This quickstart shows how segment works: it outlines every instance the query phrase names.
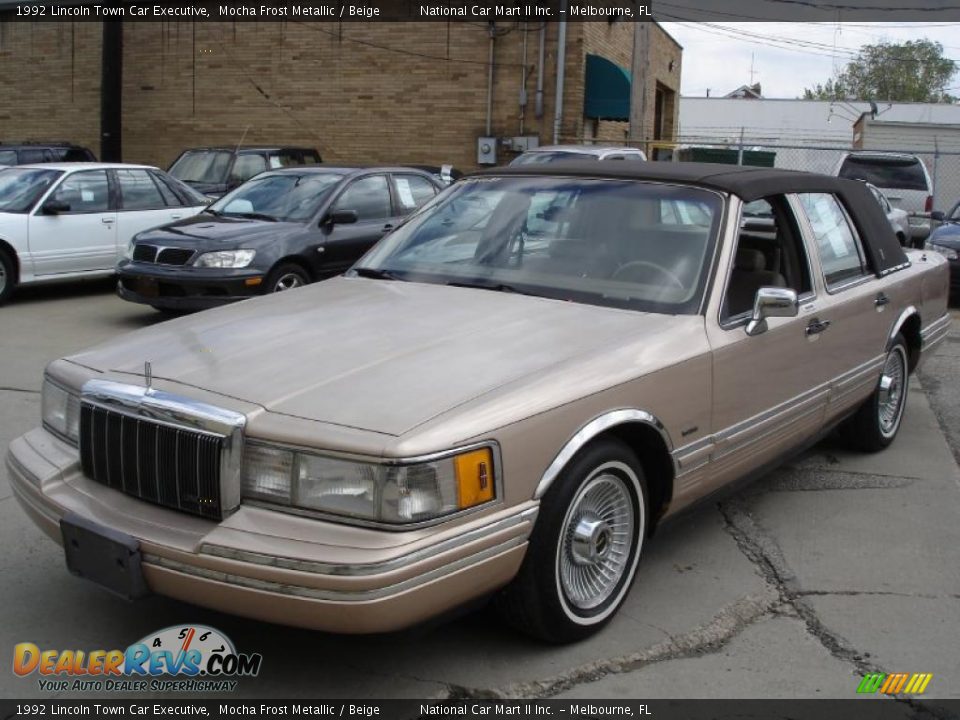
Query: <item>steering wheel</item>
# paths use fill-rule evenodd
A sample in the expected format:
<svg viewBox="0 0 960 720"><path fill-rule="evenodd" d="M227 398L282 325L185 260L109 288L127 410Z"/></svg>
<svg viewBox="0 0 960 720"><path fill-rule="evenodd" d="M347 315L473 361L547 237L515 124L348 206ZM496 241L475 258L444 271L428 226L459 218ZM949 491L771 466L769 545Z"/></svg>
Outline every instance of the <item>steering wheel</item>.
<svg viewBox="0 0 960 720"><path fill-rule="evenodd" d="M677 275L668 269L649 261L643 260L634 260L626 263L620 266L614 273L612 279L617 280L621 280L632 271L641 268L651 268L667 278L677 287L682 290L687 288Z"/></svg>

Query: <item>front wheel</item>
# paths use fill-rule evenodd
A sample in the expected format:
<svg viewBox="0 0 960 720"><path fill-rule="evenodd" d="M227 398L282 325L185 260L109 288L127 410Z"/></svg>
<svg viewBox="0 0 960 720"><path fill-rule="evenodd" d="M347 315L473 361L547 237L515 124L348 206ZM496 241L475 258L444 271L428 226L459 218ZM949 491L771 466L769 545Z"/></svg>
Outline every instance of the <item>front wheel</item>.
<svg viewBox="0 0 960 720"><path fill-rule="evenodd" d="M310 283L310 278L304 269L298 265L291 263L285 263L273 269L268 276L263 288L265 293L271 293L284 291L298 288Z"/></svg>
<svg viewBox="0 0 960 720"><path fill-rule="evenodd" d="M909 387L909 368L906 343L902 335L898 334L888 350L879 382L871 395L842 429L845 438L850 445L857 449L868 452L876 452L889 446L895 438L901 424Z"/></svg>
<svg viewBox="0 0 960 720"><path fill-rule="evenodd" d="M542 501L538 519L522 566L516 578L497 598L498 609L508 622L522 631L548 641L562 643L579 640L594 634L609 621L621 605L636 573L648 518L646 485L641 465L629 447L614 439L603 439L588 446L569 464Z"/></svg>
<svg viewBox="0 0 960 720"><path fill-rule="evenodd" d="M13 261L5 251L0 250L0 304L3 304L13 292L16 282L16 275Z"/></svg>

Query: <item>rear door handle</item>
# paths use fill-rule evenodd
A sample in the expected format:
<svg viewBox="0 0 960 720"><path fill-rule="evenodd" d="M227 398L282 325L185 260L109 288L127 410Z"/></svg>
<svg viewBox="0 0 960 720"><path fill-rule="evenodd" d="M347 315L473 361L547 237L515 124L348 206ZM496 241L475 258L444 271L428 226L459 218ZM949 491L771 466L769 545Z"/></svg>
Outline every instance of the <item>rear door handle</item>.
<svg viewBox="0 0 960 720"><path fill-rule="evenodd" d="M182 218L182 215L178 214L176 214L169 216L174 220L178 220Z"/></svg>
<svg viewBox="0 0 960 720"><path fill-rule="evenodd" d="M821 321L817 319L813 319L806 327L805 332L807 336L811 336L819 334L826 330L831 324L829 320Z"/></svg>
<svg viewBox="0 0 960 720"><path fill-rule="evenodd" d="M393 229L394 228L393 224L387 223L389 224L384 225L383 230L383 232L387 232Z"/></svg>
<svg viewBox="0 0 960 720"><path fill-rule="evenodd" d="M116 221L112 218L101 218L101 222L108 225L113 223Z"/></svg>
<svg viewBox="0 0 960 720"><path fill-rule="evenodd" d="M891 302L889 298L885 294L881 292L877 296L875 300L875 306L880 307L887 305Z"/></svg>

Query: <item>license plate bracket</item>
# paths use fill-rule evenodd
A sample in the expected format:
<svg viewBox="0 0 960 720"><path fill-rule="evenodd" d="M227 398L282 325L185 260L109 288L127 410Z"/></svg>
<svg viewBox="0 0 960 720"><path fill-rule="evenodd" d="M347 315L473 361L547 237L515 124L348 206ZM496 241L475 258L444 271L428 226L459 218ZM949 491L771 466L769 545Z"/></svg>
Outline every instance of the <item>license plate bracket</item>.
<svg viewBox="0 0 960 720"><path fill-rule="evenodd" d="M113 593L129 600L133 600L149 594L143 575L139 542L133 537L99 525L74 513L69 513L60 520L60 526L67 567L72 574L94 582Z"/></svg>

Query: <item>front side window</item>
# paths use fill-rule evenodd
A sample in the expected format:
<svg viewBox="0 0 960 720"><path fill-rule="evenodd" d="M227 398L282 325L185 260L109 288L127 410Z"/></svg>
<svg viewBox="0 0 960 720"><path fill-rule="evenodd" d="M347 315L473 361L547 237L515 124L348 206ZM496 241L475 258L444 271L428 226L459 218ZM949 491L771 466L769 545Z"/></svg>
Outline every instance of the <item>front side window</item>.
<svg viewBox="0 0 960 720"><path fill-rule="evenodd" d="M358 221L363 221L385 219L392 216L390 193L388 187L386 177L382 175L376 175L358 179L350 184L337 201L336 210L352 210L357 213Z"/></svg>
<svg viewBox="0 0 960 720"><path fill-rule="evenodd" d="M120 187L122 208L126 210L143 210L164 209L167 205L160 191L149 174L146 170L115 170Z"/></svg>
<svg viewBox="0 0 960 720"><path fill-rule="evenodd" d="M864 275L868 272L862 247L839 200L833 195L828 193L805 193L798 196L814 234L819 253L825 281L828 288L833 288L844 282Z"/></svg>
<svg viewBox="0 0 960 720"><path fill-rule="evenodd" d="M14 167L0 171L0 212L17 213L27 213L39 199L53 184L62 175L62 171L18 168Z"/></svg>
<svg viewBox="0 0 960 720"><path fill-rule="evenodd" d="M384 272L397 279L441 284L468 285L612 307L679 314L698 313L718 232L723 203L720 195L698 188L629 181L583 179L510 177L462 181L438 196L361 260L358 267Z"/></svg>
<svg viewBox="0 0 960 720"><path fill-rule="evenodd" d="M69 210L62 214L75 214L105 212L110 211L109 188L106 170L90 171L78 172L68 176L53 193L51 199L65 203L69 206Z"/></svg>
<svg viewBox="0 0 960 720"><path fill-rule="evenodd" d="M342 180L342 175L335 173L313 173L277 172L261 175L236 189L208 208L211 213L223 215L292 222L303 222L311 219L329 193Z"/></svg>

